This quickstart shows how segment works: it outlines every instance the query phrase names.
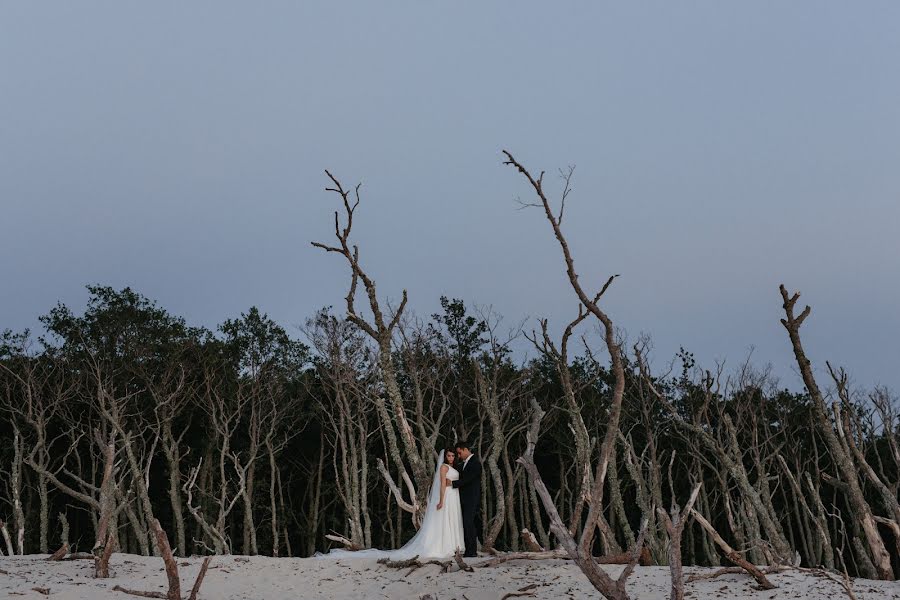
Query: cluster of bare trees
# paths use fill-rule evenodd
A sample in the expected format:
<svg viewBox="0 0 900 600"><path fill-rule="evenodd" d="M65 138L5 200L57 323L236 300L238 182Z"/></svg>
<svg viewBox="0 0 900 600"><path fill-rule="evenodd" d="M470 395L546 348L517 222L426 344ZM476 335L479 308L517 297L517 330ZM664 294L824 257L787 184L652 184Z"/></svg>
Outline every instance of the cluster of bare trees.
<svg viewBox="0 0 900 600"><path fill-rule="evenodd" d="M237 530L243 553L258 553L260 521L270 527L268 550L275 554L290 541L284 532L294 524L284 500L280 457L298 431L292 421L299 409L299 395L292 393L306 358L306 349L255 310L223 325L218 338L203 330L193 330L129 289L91 288L92 298L85 315L77 316L61 305L43 318L48 335L35 352L36 342L26 335L5 334L0 372L4 434L11 433L13 451L4 465L14 476L4 480L4 491L14 507L12 522L17 542L7 550L15 554L51 550L50 523L58 522L61 543L91 550L100 557L118 549L145 554L159 554L158 538L152 526L159 519L172 527L175 554L184 555L199 551L230 552Z"/></svg>
<svg viewBox="0 0 900 600"><path fill-rule="evenodd" d="M93 553L101 577L113 552L161 553L160 529L173 534L173 553L308 555L336 543L353 548L399 546L415 532L424 510L438 447L466 437L484 459L482 549L503 556L562 556L572 559L605 597L625 599L627 579L638 562L670 566L673 599L684 595L683 564L738 565L766 585L766 571L793 565L889 579L900 566L900 457L896 400L886 389L854 390L842 370L808 361L799 333L811 310L797 311L798 295L781 288L785 328L805 384L803 393L791 393L748 361L735 369L698 367L683 350L666 372L652 372L646 339L628 341L602 304L616 276L592 286L580 279L562 225L571 172L566 174L559 204L551 200L543 182L508 153L505 161L522 176L558 243L573 294L572 321L507 327L498 316L443 297L440 312L424 319L408 310L406 290L395 305L377 287L351 237L361 189L347 189L329 172L329 191L338 202L332 241L313 245L339 258L349 271L348 292L341 310L325 309L310 318L296 338L254 309L212 331L191 327L133 291L95 287L83 315L60 305L42 318L47 332L40 338L7 332L0 341L0 526L5 553L46 552L64 546ZM628 564L616 579L600 566L610 560ZM516 339L534 349L526 360L512 350Z"/></svg>

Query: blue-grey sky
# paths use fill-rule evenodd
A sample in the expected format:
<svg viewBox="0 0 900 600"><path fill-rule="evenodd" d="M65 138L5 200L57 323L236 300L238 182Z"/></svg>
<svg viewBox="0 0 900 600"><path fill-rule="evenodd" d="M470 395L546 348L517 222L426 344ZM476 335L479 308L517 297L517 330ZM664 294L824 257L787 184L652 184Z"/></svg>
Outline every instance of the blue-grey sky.
<svg viewBox="0 0 900 600"><path fill-rule="evenodd" d="M521 177L500 162L503 147L537 171L577 165L565 225L583 281L599 285L611 273L622 274L605 298L608 312L632 336L651 333L659 367L684 345L705 365L723 357L735 366L754 345L756 362L772 361L785 386L800 387L780 318L779 282L801 290L814 311L803 330L808 351L818 368L827 359L846 366L859 384L900 386L900 4L893 2L489 2L39 3L22 1L0 4L0 327L29 327L58 300L83 308L86 283L132 286L192 322L212 326L254 305L291 327L325 304L341 305L348 277L345 264L310 247L309 240L329 238L334 200L324 192L326 167L348 184L363 183L356 233L364 261L385 296L396 298L408 287L411 307L424 316L434 311L442 294L493 307L510 323L545 315L559 326L576 311L557 246L540 212L516 209L515 198L532 199Z"/></svg>

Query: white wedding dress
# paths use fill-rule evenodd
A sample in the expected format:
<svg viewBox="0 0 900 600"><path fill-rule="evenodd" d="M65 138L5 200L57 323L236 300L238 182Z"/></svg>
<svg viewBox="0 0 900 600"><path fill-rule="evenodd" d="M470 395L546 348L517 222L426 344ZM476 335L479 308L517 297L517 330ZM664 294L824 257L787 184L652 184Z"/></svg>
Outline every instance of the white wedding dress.
<svg viewBox="0 0 900 600"><path fill-rule="evenodd" d="M458 551L465 553L461 505L458 490L452 487L446 488L442 509L437 508L440 498L440 470L444 463L442 451L436 468L423 521L419 530L402 548L394 550L383 550L373 549L357 551L339 550L332 550L328 554L320 555L320 558L388 558L392 560L405 560L417 556L422 559L430 558L441 559L452 557ZM459 472L451 466L446 475L447 480L456 481L459 477Z"/></svg>

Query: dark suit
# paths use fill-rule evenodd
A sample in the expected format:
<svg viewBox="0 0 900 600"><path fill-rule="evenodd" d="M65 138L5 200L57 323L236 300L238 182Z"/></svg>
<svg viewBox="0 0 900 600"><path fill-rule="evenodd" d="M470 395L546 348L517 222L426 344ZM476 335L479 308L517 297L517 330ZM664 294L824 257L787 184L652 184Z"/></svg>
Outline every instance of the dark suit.
<svg viewBox="0 0 900 600"><path fill-rule="evenodd" d="M482 466L477 456L472 454L466 464L460 467L460 476L458 480L452 482L452 487L459 489L464 531L465 557L477 557L477 533L476 523L479 519L481 488L481 478Z"/></svg>

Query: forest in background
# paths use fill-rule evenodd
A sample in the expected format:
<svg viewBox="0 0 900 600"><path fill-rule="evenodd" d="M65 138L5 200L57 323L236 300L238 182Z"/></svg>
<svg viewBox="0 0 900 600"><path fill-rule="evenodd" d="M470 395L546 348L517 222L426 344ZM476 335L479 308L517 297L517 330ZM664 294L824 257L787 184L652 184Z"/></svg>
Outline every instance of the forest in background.
<svg viewBox="0 0 900 600"><path fill-rule="evenodd" d="M4 553L48 553L63 545L100 556L114 551L157 554L154 520L168 532L176 554L256 554L305 557L333 546L399 548L416 530L433 472L436 449L466 438L483 460L483 549L548 555L562 548L607 597L616 597L615 582L592 570L595 556L631 556L647 564L721 565L743 557L754 565L795 564L890 580L900 565L900 460L897 400L887 388L855 389L839 366L808 364L798 332L811 310L794 311L798 297L782 289L785 328L807 389L799 393L780 388L767 370L747 362L728 372L720 365L697 365L689 351L680 352L666 372L652 372L647 360L649 339L627 341L599 305L614 276L595 293L582 290L561 228L568 178L557 209L547 198L543 183L508 155L508 163L526 178L562 249L566 269L579 303L560 337L546 320L509 332L497 315L473 309L460 300L441 298L442 311L425 319L409 312L406 291L397 306L386 306L363 267L350 236L360 188L347 190L329 174L339 204L332 242L313 244L344 259L351 273L345 309L324 308L291 333L254 308L212 330L193 326L133 290L90 285L90 300L82 313L60 304L41 318L42 333L4 331L0 344L0 526ZM531 359L519 360L510 345L523 337L535 348ZM599 326L601 343L586 334Z"/></svg>

